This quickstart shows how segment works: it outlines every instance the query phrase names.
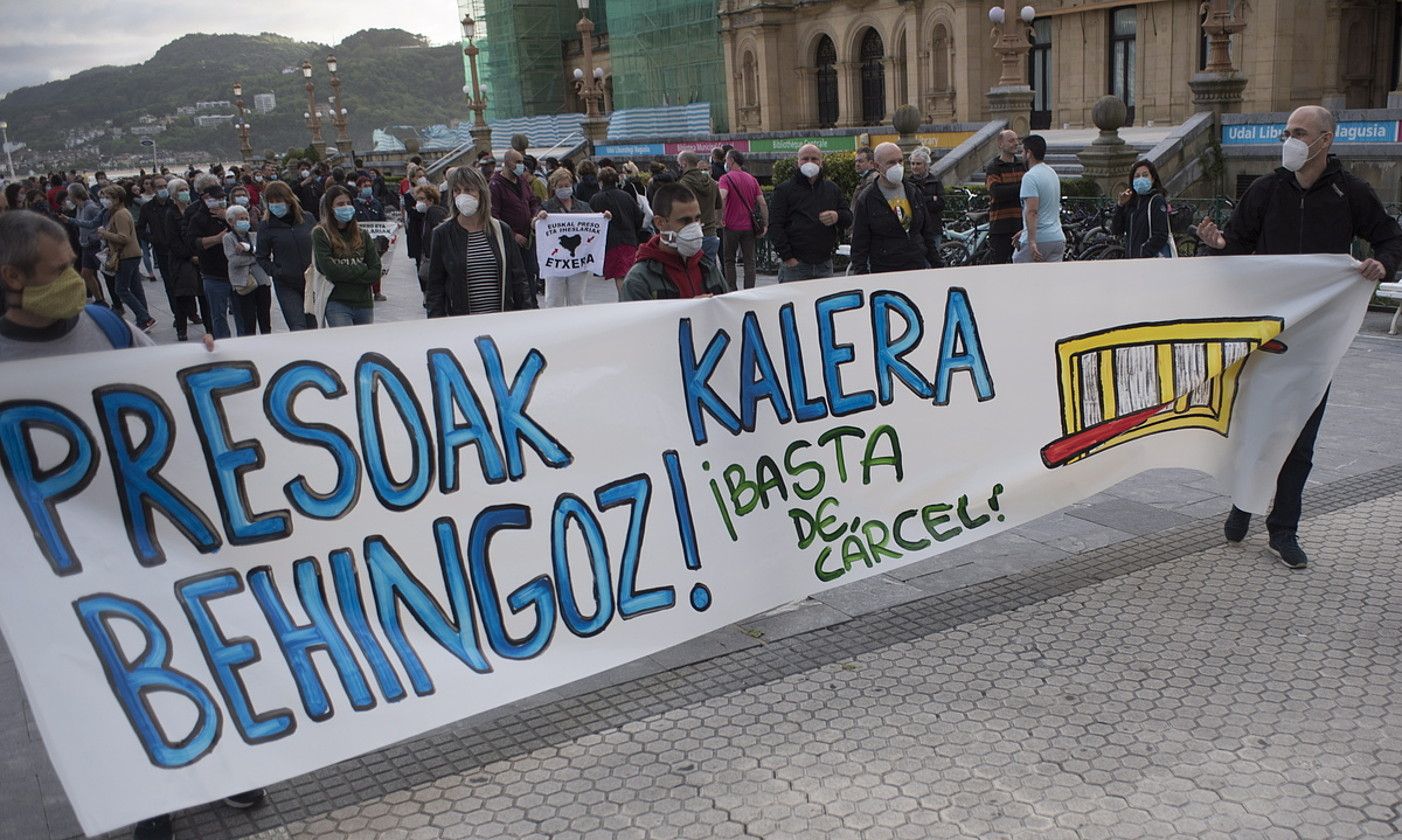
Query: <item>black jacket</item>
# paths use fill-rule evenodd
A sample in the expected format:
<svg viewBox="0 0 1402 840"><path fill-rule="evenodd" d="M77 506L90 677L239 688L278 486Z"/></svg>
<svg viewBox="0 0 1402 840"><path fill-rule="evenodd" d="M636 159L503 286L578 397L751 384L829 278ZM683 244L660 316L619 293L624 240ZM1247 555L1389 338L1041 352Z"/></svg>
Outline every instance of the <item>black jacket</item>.
<svg viewBox="0 0 1402 840"><path fill-rule="evenodd" d="M588 204L596 212L610 211L612 217L608 226L606 247L611 248L617 245L636 245L645 240L643 228L644 219L636 199L620 188L615 187L601 190L590 199Z"/></svg>
<svg viewBox="0 0 1402 840"><path fill-rule="evenodd" d="M222 218L216 217L198 196L186 208L184 216L186 245L199 261L199 271L201 276L228 279L228 264L221 240L208 248L201 247L198 240L205 237L228 232L229 228Z"/></svg>
<svg viewBox="0 0 1402 840"><path fill-rule="evenodd" d="M468 306L466 253L468 245L467 232L454 219L450 218L432 230L430 239L429 264L425 293L428 318L470 314ZM502 311L538 308L533 285L528 279L521 249L514 246L512 229L493 217L489 222L498 227L501 243L510 243L513 247L502 248L497 237L488 230L488 239L497 257L498 267L505 258L505 268L502 298Z"/></svg>
<svg viewBox="0 0 1402 840"><path fill-rule="evenodd" d="M270 215L259 227L255 257L258 264L278 285L299 291L304 291L305 273L312 260L311 232L314 224L309 214L304 214L302 224L294 226L290 220Z"/></svg>
<svg viewBox="0 0 1402 840"><path fill-rule="evenodd" d="M451 212L440 204L430 205L426 213L422 214L416 214L419 220L420 255L422 260L427 260L429 256L433 232L438 226L451 217Z"/></svg>
<svg viewBox="0 0 1402 840"><path fill-rule="evenodd" d="M323 191L313 175L310 184L304 184L300 180L292 182L290 185L304 212L309 213L314 220L319 220L319 204Z"/></svg>
<svg viewBox="0 0 1402 840"><path fill-rule="evenodd" d="M417 260L427 256L427 248L423 246L426 232L424 225L425 217L417 211L416 206L417 202L412 189L400 195L401 208L404 214L404 222L407 250L409 258Z"/></svg>
<svg viewBox="0 0 1402 840"><path fill-rule="evenodd" d="M854 217L851 247L851 272L857 274L911 270L942 265L935 245L936 232L933 220L925 205L923 192L907 179L902 185L912 213L909 228L905 229L888 204L878 182L874 181L858 195Z"/></svg>
<svg viewBox="0 0 1402 840"><path fill-rule="evenodd" d="M1354 236L1370 242L1376 259L1384 265L1387 278L1393 278L1402 260L1402 232L1396 220L1387 214L1372 187L1364 181L1343 170L1337 158L1331 155L1324 173L1309 190L1301 188L1293 173L1282 167L1252 183L1235 209L1224 231L1227 246L1217 254L1282 254L1349 253Z"/></svg>
<svg viewBox="0 0 1402 840"><path fill-rule="evenodd" d="M143 207L137 225L138 236L149 242L154 251L164 253L172 251L172 231L179 235L180 212L173 200L169 199L162 202L158 199L153 199Z"/></svg>
<svg viewBox="0 0 1402 840"><path fill-rule="evenodd" d="M1126 204L1116 207L1110 226L1112 235L1125 237L1125 258L1156 258L1168 243L1170 235L1167 198L1159 193L1151 193L1147 196L1134 194Z"/></svg>
<svg viewBox="0 0 1402 840"><path fill-rule="evenodd" d="M780 260L796 259L803 263L814 264L824 263L833 257L840 230L852 226L852 213L838 186L821 174L812 182L800 172L795 171L794 176L776 187L769 199L769 238ZM836 225L825 225L818 219L820 212L833 210L839 215Z"/></svg>
<svg viewBox="0 0 1402 840"><path fill-rule="evenodd" d="M937 236L943 233L943 226L942 219L945 206L942 184L939 178L928 172L922 179L911 175L910 181L919 187L925 198L927 211L931 214Z"/></svg>
<svg viewBox="0 0 1402 840"><path fill-rule="evenodd" d="M601 186L598 181L596 176L590 175L580 176L574 188L574 199L587 203L601 190Z"/></svg>

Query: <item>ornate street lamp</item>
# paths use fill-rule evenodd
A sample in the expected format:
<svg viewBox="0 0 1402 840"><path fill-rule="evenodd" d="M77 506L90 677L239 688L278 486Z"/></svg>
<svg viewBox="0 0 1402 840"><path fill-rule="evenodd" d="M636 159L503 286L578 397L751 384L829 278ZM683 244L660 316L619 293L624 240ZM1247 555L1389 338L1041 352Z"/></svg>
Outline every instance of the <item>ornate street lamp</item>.
<svg viewBox="0 0 1402 840"><path fill-rule="evenodd" d="M309 60L304 60L301 68L304 77L307 81L305 87L308 100L308 110L304 113L311 136L311 146L320 146L324 144L321 133L320 113L318 112L314 94L314 85L311 80L312 68Z"/></svg>
<svg viewBox="0 0 1402 840"><path fill-rule="evenodd" d="M236 81L233 87L233 93L236 98L235 103L238 110L239 120L236 126L240 134L241 140L241 157L244 162L249 162L252 157L252 148L250 140L250 126L247 121L243 97L243 87L241 83Z"/></svg>
<svg viewBox="0 0 1402 840"><path fill-rule="evenodd" d="M347 127L347 109L344 108L340 90L341 83L337 74L337 60L333 54L328 56L326 64L331 75L331 83L333 90L332 104L330 115L337 131L336 145L339 151L344 154L350 154L352 146Z"/></svg>
<svg viewBox="0 0 1402 840"><path fill-rule="evenodd" d="M586 111L582 126L584 134L590 145L591 155L595 145L606 139L609 120L601 105L604 98L604 73L601 67L593 67L592 77L586 77L585 70L577 67L573 72L574 83L577 93L585 101ZM580 34L584 67L593 66L593 34L595 27L588 15L590 0L576 0L582 16L575 26Z"/></svg>
<svg viewBox="0 0 1402 840"><path fill-rule="evenodd" d="M491 130L485 119L484 113L487 106L487 93L485 87L480 83L477 62L477 57L480 51L475 44L477 23L468 13L461 21L463 35L468 44L464 48L464 53L468 58L471 80L470 86L465 85L463 89L469 108L473 113L473 121L469 130L474 142L475 153L479 154L483 151L491 151Z"/></svg>

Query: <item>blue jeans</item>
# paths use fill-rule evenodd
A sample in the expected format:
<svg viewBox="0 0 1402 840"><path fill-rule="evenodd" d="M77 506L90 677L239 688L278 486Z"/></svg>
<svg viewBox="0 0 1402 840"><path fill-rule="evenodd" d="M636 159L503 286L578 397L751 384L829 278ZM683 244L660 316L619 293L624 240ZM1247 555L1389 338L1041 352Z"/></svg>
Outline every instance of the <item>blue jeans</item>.
<svg viewBox="0 0 1402 840"><path fill-rule="evenodd" d="M719 255L721 244L721 238L718 236L704 236L702 243L702 249L705 254L713 260L719 262Z"/></svg>
<svg viewBox="0 0 1402 840"><path fill-rule="evenodd" d="M204 314L206 331L217 340L229 338L231 334L228 319L231 310L235 321L235 326L241 336L245 333L240 309L237 305L231 306L231 299L234 293L230 282L227 278L203 276L202 281L208 306Z"/></svg>
<svg viewBox="0 0 1402 840"><path fill-rule="evenodd" d="M335 300L328 300L326 305L325 320L328 327L337 327L357 325L367 325L373 323L373 307L354 307Z"/></svg>
<svg viewBox="0 0 1402 840"><path fill-rule="evenodd" d="M800 262L791 267L781 263L778 270L778 279L780 283L796 281L831 277L833 273L833 264L831 259L824 262L816 264Z"/></svg>
<svg viewBox="0 0 1402 840"><path fill-rule="evenodd" d="M154 274L153 265L153 255L151 243L147 241L141 241L140 244L142 251L142 263L149 274Z"/></svg>
<svg viewBox="0 0 1402 840"><path fill-rule="evenodd" d="M145 327L152 319L147 308L145 294L140 282L139 272L141 261L141 257L131 257L120 260L114 285L117 294L135 319L138 327Z"/></svg>
<svg viewBox="0 0 1402 840"><path fill-rule="evenodd" d="M309 328L308 321L309 317L304 312L304 292L274 281L274 290L281 312L289 331L299 331Z"/></svg>

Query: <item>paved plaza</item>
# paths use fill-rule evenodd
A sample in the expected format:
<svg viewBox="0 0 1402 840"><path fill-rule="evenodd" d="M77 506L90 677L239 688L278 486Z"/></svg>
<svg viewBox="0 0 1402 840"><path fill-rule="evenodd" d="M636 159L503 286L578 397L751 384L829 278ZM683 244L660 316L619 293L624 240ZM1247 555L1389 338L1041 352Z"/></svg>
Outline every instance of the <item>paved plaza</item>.
<svg viewBox="0 0 1402 840"><path fill-rule="evenodd" d="M1300 536L1313 561L1306 571L1288 571L1267 551L1260 519L1245 544L1226 545L1219 526L1230 503L1204 474L1177 470L1151 472L1013 531L783 607L642 660L374 753L269 787L267 803L247 813L209 805L177 816L177 838L432 840L439 838L979 838L1341 838L1402 836L1402 338L1386 336L1387 315L1371 312L1338 371L1320 438ZM55 840L82 836L47 759L7 650L0 646L0 838ZM403 320L421 316L417 285L401 244L376 319ZM588 291L591 303L613 299L612 285L599 281ZM174 339L163 311L157 340Z"/></svg>

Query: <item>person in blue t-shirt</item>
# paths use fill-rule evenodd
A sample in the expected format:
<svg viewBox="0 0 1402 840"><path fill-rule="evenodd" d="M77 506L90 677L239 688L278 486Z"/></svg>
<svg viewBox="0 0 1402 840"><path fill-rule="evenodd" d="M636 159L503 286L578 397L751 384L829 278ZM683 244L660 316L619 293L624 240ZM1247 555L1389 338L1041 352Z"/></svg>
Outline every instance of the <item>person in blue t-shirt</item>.
<svg viewBox="0 0 1402 840"><path fill-rule="evenodd" d="M1024 229L1015 242L1016 249L1013 255L1013 263L1049 262L1062 262L1065 252L1065 237L1060 220L1060 177L1045 161L1047 143L1040 135L1030 135L1022 142L1028 168L1021 181L1020 190L1024 224Z"/></svg>

